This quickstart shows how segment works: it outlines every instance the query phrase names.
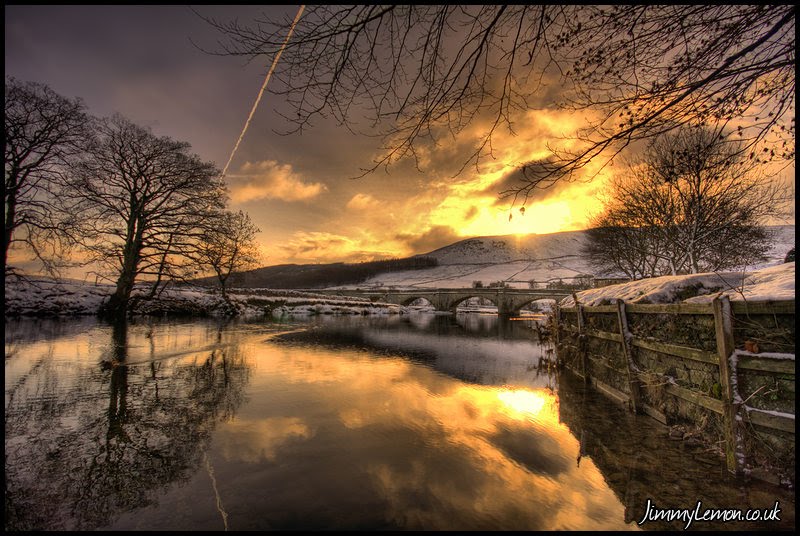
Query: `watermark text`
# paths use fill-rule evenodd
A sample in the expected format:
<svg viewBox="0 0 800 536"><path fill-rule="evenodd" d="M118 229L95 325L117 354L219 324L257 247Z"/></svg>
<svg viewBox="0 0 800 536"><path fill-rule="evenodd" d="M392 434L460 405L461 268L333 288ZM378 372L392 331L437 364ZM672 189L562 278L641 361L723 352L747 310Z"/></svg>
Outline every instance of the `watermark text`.
<svg viewBox="0 0 800 536"><path fill-rule="evenodd" d="M781 509L778 500L771 508L761 509L749 509L745 511L733 508L726 509L722 508L703 508L702 502L698 500L695 508L659 508L648 498L644 515L637 525L642 525L648 522L661 521L673 522L680 521L684 523L684 530L689 529L693 522L703 522L720 521L724 522L745 521L753 522L770 521L779 522Z"/></svg>

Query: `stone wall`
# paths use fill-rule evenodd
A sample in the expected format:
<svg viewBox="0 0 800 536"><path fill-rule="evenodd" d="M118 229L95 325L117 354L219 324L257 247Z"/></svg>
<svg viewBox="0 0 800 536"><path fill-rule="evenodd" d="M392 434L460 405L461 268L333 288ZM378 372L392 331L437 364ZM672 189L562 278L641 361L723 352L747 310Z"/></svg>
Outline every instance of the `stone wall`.
<svg viewBox="0 0 800 536"><path fill-rule="evenodd" d="M595 387L640 413L646 413L668 425L681 428L689 439L704 441L707 445L723 444L725 450L735 448L725 443L726 430L738 437L736 471L755 473L769 480L794 481L794 417L795 395L794 345L795 331L793 302L736 304L729 305L730 315L723 323L720 306L715 317L712 304L628 305L559 308L556 312L558 362L561 366L573 372ZM720 355L728 351L729 376L721 376ZM723 333L733 348L720 350L717 343ZM627 329L628 347L623 347L623 332ZM733 397L726 396L729 383ZM737 418L725 418L726 411Z"/></svg>

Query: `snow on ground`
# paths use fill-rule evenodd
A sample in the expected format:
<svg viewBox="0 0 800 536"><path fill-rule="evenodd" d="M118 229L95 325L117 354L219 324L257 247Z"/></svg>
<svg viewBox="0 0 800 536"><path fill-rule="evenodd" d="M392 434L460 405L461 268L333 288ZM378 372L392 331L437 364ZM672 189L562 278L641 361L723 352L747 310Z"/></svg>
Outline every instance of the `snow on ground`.
<svg viewBox="0 0 800 536"><path fill-rule="evenodd" d="M681 301L691 303L708 303L718 296L727 296L733 301L758 301L793 300L795 296L795 262L790 262L752 272L728 272L667 276L646 279L578 292L577 296L580 303L584 305L598 305L614 303L620 299L630 303L671 303ZM561 306L574 306L574 301L571 296L561 301Z"/></svg>
<svg viewBox="0 0 800 536"><path fill-rule="evenodd" d="M366 299L347 297L338 298L320 294L281 290L249 289L243 293L230 293L230 304L224 301L220 294L209 289L200 287L172 287L161 293L157 299L138 301L135 312L139 314L165 314L228 315L233 313L249 316L258 316L269 314L274 316L328 314L397 314L406 312L406 308L392 304L374 303ZM114 291L114 285L89 283L75 280L55 280L45 277L8 277L5 281L5 316L47 316L96 315L103 303ZM134 290L132 297L143 295L148 289L142 286Z"/></svg>
<svg viewBox="0 0 800 536"><path fill-rule="evenodd" d="M437 258L439 265L432 268L380 274L357 285L346 285L338 288L368 288L381 287L410 288L470 288L476 280L487 286L493 282L502 281L512 288L528 288L528 282L532 280L543 283L560 279L569 282L582 275L594 274L594 270L581 250L587 237L585 231L570 231L540 235L516 235L469 238L425 254ZM794 225L768 227L774 234L771 248L766 262L748 267L751 272L782 263L786 254L795 245Z"/></svg>
<svg viewBox="0 0 800 536"><path fill-rule="evenodd" d="M44 277L29 277L19 278L15 276L10 276L5 279L5 294L4 299L6 316L27 315L47 316L52 315L79 315L96 314L104 300L113 292L114 286L105 284L94 284L73 280L54 281L53 279Z"/></svg>
<svg viewBox="0 0 800 536"><path fill-rule="evenodd" d="M470 288L476 280L487 286L493 282L502 281L512 288L528 288L528 281L546 282L560 279L570 281L577 276L594 273L580 250L586 237L584 230L542 235L481 237L467 239L428 253L439 260L439 266L428 269L385 273L357 285L348 285L340 288ZM785 255L794 244L794 225L771 228L776 235L767 262L750 268L745 276L741 271L654 278L580 292L580 301L589 305L617 299L641 303L665 303L673 301L701 302L710 300L722 292L734 300L761 300L794 299L794 263L781 264ZM56 283L49 279L40 277L21 280L10 276L5 283L5 315L95 314L102 303L113 290L113 286L68 280ZM403 311L392 305L370 303L353 298L336 298L326 295L286 290L242 289L231 298L240 314L263 314L267 308L275 314L368 314ZM219 295L198 287L193 289L169 289L159 301L140 306L145 313L191 311L201 314L227 314L231 311Z"/></svg>

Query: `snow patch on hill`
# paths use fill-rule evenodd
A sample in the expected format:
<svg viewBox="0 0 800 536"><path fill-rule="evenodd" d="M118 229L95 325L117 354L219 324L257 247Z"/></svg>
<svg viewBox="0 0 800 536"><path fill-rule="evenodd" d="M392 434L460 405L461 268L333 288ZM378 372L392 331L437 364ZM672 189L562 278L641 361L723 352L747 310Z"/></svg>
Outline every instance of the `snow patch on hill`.
<svg viewBox="0 0 800 536"><path fill-rule="evenodd" d="M486 287L493 282L502 281L512 288L528 288L528 282L532 280L541 283L562 279L566 281L585 275L595 275L596 271L581 252L587 236L585 231L571 231L544 235L506 236L492 236L466 239L425 254L437 258L439 266L427 269L385 273L369 279L358 285L349 285L340 288L394 287L399 288L470 288L478 280ZM795 245L794 225L770 227L774 234L773 243L766 262L742 268L755 271L782 263L786 254ZM609 274L617 277L623 274Z"/></svg>
<svg viewBox="0 0 800 536"><path fill-rule="evenodd" d="M586 236L584 230L543 235L485 237L468 239L428 253L439 260L439 266L427 269L385 273L357 286L361 288L470 288L476 280L487 286L492 282L501 281L512 287L527 288L530 280L542 283L558 279L567 280L593 272L581 249ZM733 300L777 300L794 299L794 262L782 264L786 254L794 245L794 226L774 227L775 239L767 262L739 271L653 278L584 291L578 294L580 302L588 305L613 302L617 299L633 302L666 303L683 300L693 302L709 301L718 295L727 295ZM5 315L80 315L95 314L114 289L113 285L95 284L72 280L55 281L42 277L8 277L5 281ZM389 304L371 303L354 298L338 299L324 295L286 290L242 289L232 293L233 306L240 314L291 313L332 314L362 314L401 313L405 310ZM231 304L224 301L219 294L200 288L170 288L157 300L140 302L136 311L141 314L157 314L174 312L205 314L230 314ZM146 288L137 289L136 294L146 293ZM567 306L573 299L568 297L562 304Z"/></svg>

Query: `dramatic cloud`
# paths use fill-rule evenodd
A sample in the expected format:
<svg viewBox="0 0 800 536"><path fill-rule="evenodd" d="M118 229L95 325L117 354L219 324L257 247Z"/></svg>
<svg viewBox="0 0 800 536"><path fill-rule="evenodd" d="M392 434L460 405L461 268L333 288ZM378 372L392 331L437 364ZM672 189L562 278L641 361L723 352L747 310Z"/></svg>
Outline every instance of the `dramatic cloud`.
<svg viewBox="0 0 800 536"><path fill-rule="evenodd" d="M495 205L504 206L508 204L508 200L501 198L499 194L519 187L527 182L545 177L549 173L553 172L555 168L552 156L541 160L529 162L525 166L511 169L483 190L483 195L496 196ZM529 201L544 201L559 196L566 190L573 186L572 182L562 180L546 188L534 190L533 196Z"/></svg>
<svg viewBox="0 0 800 536"><path fill-rule="evenodd" d="M366 232L351 237L325 232L304 232L300 231L293 234L280 248L285 262L306 263L357 262L389 258L397 256L397 248L387 244L382 240L373 237Z"/></svg>
<svg viewBox="0 0 800 536"><path fill-rule="evenodd" d="M589 166L571 182L563 181L547 189L536 191L525 203L525 213L521 212L523 198L499 197L499 193L521 187L523 177L519 167L528 163L530 174L542 173L553 157L551 146L563 150L576 150L575 134L588 118L552 109L531 109L519 118L512 131L502 128L495 131L490 154L479 161L477 165L459 169L465 158L472 152L486 130L488 122L479 120L447 142L423 148L418 155L426 176L425 191L409 199L427 203L427 210L420 211L421 217L413 226L404 226L399 234L422 233L438 227L455 229L457 237L544 233L585 228L589 216L601 203L596 197L611 169L601 170L599 166Z"/></svg>
<svg viewBox="0 0 800 536"><path fill-rule="evenodd" d="M227 175L230 188L232 201L236 203L243 203L263 199L273 199L285 201L307 201L316 197L327 189L326 185L317 182L309 183L293 171L292 165L286 164L280 164L272 159L253 163L247 162L241 166L238 173Z"/></svg>
<svg viewBox="0 0 800 536"><path fill-rule="evenodd" d="M398 235L397 238L405 242L416 253L426 253L453 243L463 238L452 227L439 225L431 228L427 231L421 234L407 235Z"/></svg>

